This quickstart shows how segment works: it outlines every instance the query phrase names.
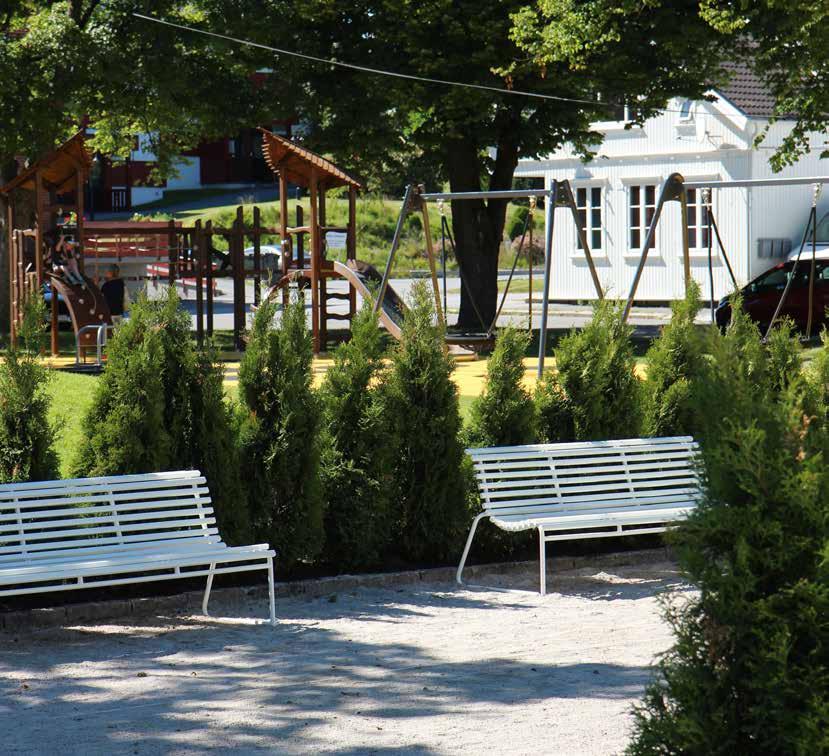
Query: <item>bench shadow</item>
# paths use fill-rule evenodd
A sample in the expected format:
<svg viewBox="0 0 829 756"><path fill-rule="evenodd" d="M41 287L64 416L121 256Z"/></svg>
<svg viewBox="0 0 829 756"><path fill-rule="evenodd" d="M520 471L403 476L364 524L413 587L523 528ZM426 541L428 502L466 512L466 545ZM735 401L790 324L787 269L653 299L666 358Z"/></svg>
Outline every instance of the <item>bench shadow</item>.
<svg viewBox="0 0 829 756"><path fill-rule="evenodd" d="M503 650L483 658L452 660L433 655L415 642L378 642L356 639L314 622L323 618L344 617L397 623L413 619L437 605L485 611L494 607L533 612L538 601L503 603L503 596L431 586L399 593L388 589L349 606L320 599L278 602L279 626L252 623L261 616L262 603L232 611L232 619L150 617L122 630L112 625L37 632L14 643L0 636L0 721L6 753L45 753L49 742L82 743L87 753L161 753L177 749L216 750L354 754L371 753L438 753L417 738L405 746L389 745L378 732L392 731L404 721L417 722L418 732L427 732L433 718L448 715L464 716L471 706L508 707L553 699L625 701L638 697L652 676L650 667L586 661L540 664L506 656ZM622 599L656 594L671 577L618 587ZM614 587L577 588L573 580L572 593L604 601L612 598ZM333 719L351 732L351 742L340 747L329 740ZM66 666L83 664L88 675L75 675ZM551 594L540 601L555 601Z"/></svg>

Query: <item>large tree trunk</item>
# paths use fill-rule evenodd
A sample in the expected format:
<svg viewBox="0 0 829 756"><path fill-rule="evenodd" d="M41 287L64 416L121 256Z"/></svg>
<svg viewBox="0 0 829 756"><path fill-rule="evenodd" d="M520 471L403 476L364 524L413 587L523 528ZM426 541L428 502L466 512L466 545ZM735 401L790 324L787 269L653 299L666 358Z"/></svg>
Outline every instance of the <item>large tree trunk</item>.
<svg viewBox="0 0 829 756"><path fill-rule="evenodd" d="M452 223L456 247L455 252L462 275L461 298L457 327L462 330L482 332L487 330L496 314L498 298L497 280L499 256L508 202L501 200L454 200L452 204ZM482 191L483 168L477 144L473 140L453 142L447 156L447 167L451 192ZM495 166L486 188L493 191L511 188L513 176L517 163L517 148L510 138L503 138L498 145Z"/></svg>

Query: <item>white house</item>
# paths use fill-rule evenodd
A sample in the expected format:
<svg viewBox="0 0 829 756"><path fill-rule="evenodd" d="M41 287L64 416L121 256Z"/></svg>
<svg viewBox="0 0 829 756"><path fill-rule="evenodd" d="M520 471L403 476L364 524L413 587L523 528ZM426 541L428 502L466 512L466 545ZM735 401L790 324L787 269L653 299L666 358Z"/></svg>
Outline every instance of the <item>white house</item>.
<svg viewBox="0 0 829 756"><path fill-rule="evenodd" d="M777 121L759 148L753 147L754 139L768 123L773 103L765 87L744 67L736 66L729 85L713 92L716 102L673 100L665 111L639 127L625 129L625 120L595 123L594 128L605 136L594 160L585 165L568 146L543 159L520 160L516 176L542 178L548 188L553 180L570 180L603 287L614 299L627 296L661 184L671 173L679 172L687 181L829 176L829 160L818 159L826 145L827 135L811 136L811 153L777 175L772 172L768 160L794 122ZM738 283L742 285L776 263L800 243L811 207L813 188L809 186L718 188L712 194L712 209ZM679 203L666 203L637 293L637 301L663 302L683 296L684 289ZM570 215L559 209L556 213L550 297L562 301L595 298L595 294L583 252L579 250L575 225ZM709 293L707 231L700 192L689 191L689 233L692 273L703 287L704 296ZM714 241L713 268L715 295L721 297L733 289L725 266ZM829 184L818 206L819 218L829 210Z"/></svg>

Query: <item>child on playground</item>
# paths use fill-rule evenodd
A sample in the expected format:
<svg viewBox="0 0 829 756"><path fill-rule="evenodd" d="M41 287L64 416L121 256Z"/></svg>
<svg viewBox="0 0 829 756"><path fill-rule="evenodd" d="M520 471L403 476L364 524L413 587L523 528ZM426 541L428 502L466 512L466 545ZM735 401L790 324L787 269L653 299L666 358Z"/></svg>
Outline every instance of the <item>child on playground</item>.
<svg viewBox="0 0 829 756"><path fill-rule="evenodd" d="M52 260L53 269L63 277L68 283L85 287L85 281L80 272L76 255L74 250L76 243L66 237L62 231L56 231L51 234L52 238L58 237L53 247Z"/></svg>

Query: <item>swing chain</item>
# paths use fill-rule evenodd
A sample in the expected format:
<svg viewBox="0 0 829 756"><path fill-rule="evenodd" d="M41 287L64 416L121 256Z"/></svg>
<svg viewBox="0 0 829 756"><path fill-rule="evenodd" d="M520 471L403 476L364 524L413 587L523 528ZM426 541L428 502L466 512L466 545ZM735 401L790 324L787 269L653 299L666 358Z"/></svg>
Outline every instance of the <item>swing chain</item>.
<svg viewBox="0 0 829 756"><path fill-rule="evenodd" d="M442 199L437 200L437 205L438 211L441 217L445 217L446 213L445 206L445 201Z"/></svg>
<svg viewBox="0 0 829 756"><path fill-rule="evenodd" d="M813 186L813 198L812 207L816 208L822 189L822 183L815 183Z"/></svg>

